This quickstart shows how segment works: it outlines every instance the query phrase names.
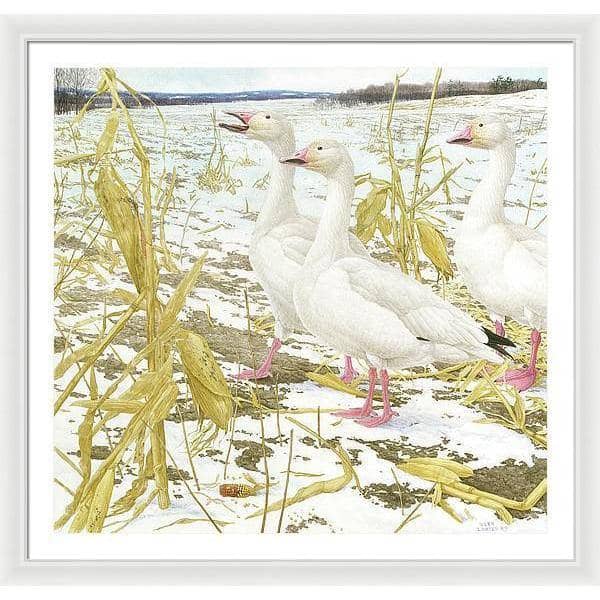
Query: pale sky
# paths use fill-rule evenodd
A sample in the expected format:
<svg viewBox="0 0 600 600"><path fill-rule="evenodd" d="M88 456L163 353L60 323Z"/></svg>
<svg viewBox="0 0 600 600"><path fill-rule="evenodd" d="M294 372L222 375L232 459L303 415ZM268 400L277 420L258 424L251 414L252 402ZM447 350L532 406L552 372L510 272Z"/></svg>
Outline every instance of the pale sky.
<svg viewBox="0 0 600 600"><path fill-rule="evenodd" d="M391 67L377 68L242 68L118 68L119 76L139 91L150 92L190 93L235 92L255 90L280 89L307 91L339 92L351 88L360 88L370 84L381 84L393 80L396 71L403 71L403 66L396 69ZM508 75L514 78L546 79L546 68L509 68L505 67L465 68L452 67L443 69L442 80L459 79L470 81L487 81L499 74ZM408 82L426 82L432 80L434 68L415 67L410 69L401 81Z"/></svg>

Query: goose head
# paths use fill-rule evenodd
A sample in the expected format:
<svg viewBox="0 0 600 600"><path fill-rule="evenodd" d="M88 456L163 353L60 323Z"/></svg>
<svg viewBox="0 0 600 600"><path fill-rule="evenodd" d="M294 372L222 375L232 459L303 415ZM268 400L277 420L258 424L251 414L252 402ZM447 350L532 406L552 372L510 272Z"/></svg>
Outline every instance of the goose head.
<svg viewBox="0 0 600 600"><path fill-rule="evenodd" d="M237 133L242 134L252 139L264 142L268 144L277 142L286 138L293 137L293 130L289 121L284 117L273 111L243 112L235 112L232 111L224 113L237 119L238 122L232 123L219 122L219 127Z"/></svg>
<svg viewBox="0 0 600 600"><path fill-rule="evenodd" d="M480 118L472 121L462 130L452 135L447 141L447 143L469 146L475 148L492 150L508 141L513 139L512 133L506 124L502 120L491 118Z"/></svg>
<svg viewBox="0 0 600 600"><path fill-rule="evenodd" d="M304 168L321 174L327 177L331 177L343 167L353 168L352 160L346 148L340 143L334 140L325 140L316 140L306 147L298 151L293 155L289 157L280 159L280 162Z"/></svg>

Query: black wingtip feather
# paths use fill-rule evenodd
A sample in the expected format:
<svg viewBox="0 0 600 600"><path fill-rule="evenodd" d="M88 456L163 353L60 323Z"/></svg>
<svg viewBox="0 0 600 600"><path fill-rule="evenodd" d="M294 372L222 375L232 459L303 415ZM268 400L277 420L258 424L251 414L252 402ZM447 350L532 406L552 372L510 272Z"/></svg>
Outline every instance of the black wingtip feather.
<svg viewBox="0 0 600 600"><path fill-rule="evenodd" d="M509 339L503 336L501 336L490 330L482 326L482 330L486 333L488 339L486 345L487 345L495 350L500 354L508 358L512 358L512 355L504 348L505 346L512 347L516 347L515 343Z"/></svg>
<svg viewBox="0 0 600 600"><path fill-rule="evenodd" d="M503 346L516 347L515 343L511 340L503 336L501 336L490 330L485 327L481 327L486 334L488 338L488 342L497 345Z"/></svg>

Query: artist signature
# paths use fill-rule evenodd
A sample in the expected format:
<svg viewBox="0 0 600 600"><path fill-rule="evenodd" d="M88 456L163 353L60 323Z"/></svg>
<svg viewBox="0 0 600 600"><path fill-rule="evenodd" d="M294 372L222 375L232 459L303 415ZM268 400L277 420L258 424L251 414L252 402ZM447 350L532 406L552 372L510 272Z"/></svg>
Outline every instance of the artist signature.
<svg viewBox="0 0 600 600"><path fill-rule="evenodd" d="M488 521L480 523L475 530L482 532L491 532L506 531L507 529L506 525L502 525Z"/></svg>

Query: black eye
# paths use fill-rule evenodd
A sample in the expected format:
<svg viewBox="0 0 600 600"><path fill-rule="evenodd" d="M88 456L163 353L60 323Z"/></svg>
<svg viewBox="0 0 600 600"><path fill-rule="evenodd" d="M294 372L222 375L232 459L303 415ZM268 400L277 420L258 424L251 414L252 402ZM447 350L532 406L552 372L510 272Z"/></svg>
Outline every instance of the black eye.
<svg viewBox="0 0 600 600"><path fill-rule="evenodd" d="M323 150L323 147L322 146L318 146L317 149L317 150L321 151L319 150Z"/></svg>
<svg viewBox="0 0 600 600"><path fill-rule="evenodd" d="M479 123L479 127L483 127L483 123Z"/></svg>
<svg viewBox="0 0 600 600"><path fill-rule="evenodd" d="M265 117L266 119L270 119L272 117L270 115L266 115Z"/></svg>

